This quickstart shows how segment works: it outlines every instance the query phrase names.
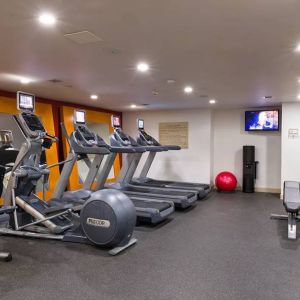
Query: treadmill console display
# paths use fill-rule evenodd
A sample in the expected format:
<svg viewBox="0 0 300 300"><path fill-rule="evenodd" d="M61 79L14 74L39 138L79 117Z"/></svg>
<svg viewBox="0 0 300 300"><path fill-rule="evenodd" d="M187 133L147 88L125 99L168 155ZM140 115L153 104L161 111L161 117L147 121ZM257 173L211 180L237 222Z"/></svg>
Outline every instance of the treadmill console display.
<svg viewBox="0 0 300 300"><path fill-rule="evenodd" d="M149 136L144 130L142 131L141 132L143 136L147 142L149 144L153 144L153 140L151 136Z"/></svg>
<svg viewBox="0 0 300 300"><path fill-rule="evenodd" d="M138 129L140 130L144 130L144 120L142 119L138 119L137 121L138 125Z"/></svg>
<svg viewBox="0 0 300 300"><path fill-rule="evenodd" d="M117 129L116 131L118 134L121 140L127 144L129 141L128 136L127 138L127 134L126 136L121 129Z"/></svg>
<svg viewBox="0 0 300 300"><path fill-rule="evenodd" d="M29 111L33 112L35 107L34 108L35 100L35 96L32 94L30 94L23 92L18 91L17 94L17 108L20 110L25 111Z"/></svg>
<svg viewBox="0 0 300 300"><path fill-rule="evenodd" d="M117 135L119 140L125 145L130 145L130 141L127 135L125 134L124 133L121 128L121 121L119 116L112 116L112 126L115 130L115 134Z"/></svg>
<svg viewBox="0 0 300 300"><path fill-rule="evenodd" d="M74 120L76 124L85 124L86 122L86 112L84 111L75 110L74 116Z"/></svg>
<svg viewBox="0 0 300 300"><path fill-rule="evenodd" d="M120 118L119 116L112 116L112 127L115 128L119 128L121 127L121 123Z"/></svg>
<svg viewBox="0 0 300 300"><path fill-rule="evenodd" d="M94 134L88 130L85 126L79 126L78 129L81 134L86 141L90 142L97 143L96 139Z"/></svg>
<svg viewBox="0 0 300 300"><path fill-rule="evenodd" d="M75 110L74 113L75 133L76 138L86 147L91 147L102 144L98 136L95 134L89 130L89 129L86 125L86 112L82 110Z"/></svg>
<svg viewBox="0 0 300 300"><path fill-rule="evenodd" d="M34 132L38 131L45 132L45 129L40 120L36 115L30 113L26 113L24 112L20 115L22 115L23 119L25 122L27 126L30 130Z"/></svg>
<svg viewBox="0 0 300 300"><path fill-rule="evenodd" d="M154 141L152 137L145 132L144 127L144 120L142 119L137 119L137 123L139 131L141 135L147 143L149 145L153 145L154 143Z"/></svg>

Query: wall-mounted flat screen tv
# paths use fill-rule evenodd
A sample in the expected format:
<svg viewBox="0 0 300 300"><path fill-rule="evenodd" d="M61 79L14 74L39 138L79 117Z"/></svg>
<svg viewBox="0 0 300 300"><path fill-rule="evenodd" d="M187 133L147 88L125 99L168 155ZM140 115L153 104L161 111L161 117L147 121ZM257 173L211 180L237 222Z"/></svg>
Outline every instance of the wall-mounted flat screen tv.
<svg viewBox="0 0 300 300"><path fill-rule="evenodd" d="M279 131L279 110L257 110L255 111L246 111L245 114L245 130L248 131Z"/></svg>

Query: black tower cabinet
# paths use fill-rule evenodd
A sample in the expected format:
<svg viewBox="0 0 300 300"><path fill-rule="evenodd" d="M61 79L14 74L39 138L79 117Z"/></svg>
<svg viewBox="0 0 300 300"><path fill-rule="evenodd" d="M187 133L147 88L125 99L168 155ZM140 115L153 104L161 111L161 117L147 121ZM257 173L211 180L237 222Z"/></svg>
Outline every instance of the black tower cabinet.
<svg viewBox="0 0 300 300"><path fill-rule="evenodd" d="M256 166L257 162L255 160L255 146L243 146L243 186L242 188L243 192L248 193L254 193L255 189L256 170Z"/></svg>

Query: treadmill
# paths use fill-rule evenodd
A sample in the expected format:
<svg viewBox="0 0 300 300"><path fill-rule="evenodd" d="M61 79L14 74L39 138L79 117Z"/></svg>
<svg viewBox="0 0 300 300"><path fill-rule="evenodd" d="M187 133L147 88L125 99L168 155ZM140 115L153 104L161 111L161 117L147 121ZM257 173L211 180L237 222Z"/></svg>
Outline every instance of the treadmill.
<svg viewBox="0 0 300 300"><path fill-rule="evenodd" d="M55 188L53 197L60 200L65 203L80 204L84 204L91 196L93 191L89 187L84 184L84 188L70 191L66 191L70 176L77 161L83 160L89 169L86 179L86 181L93 180L98 171L98 167L101 163L105 155L110 154L107 144L98 136L89 130L85 124L85 111L81 110L75 110L73 120L75 129L69 137L63 122L61 125L63 135L64 135L69 146L69 153L65 161L58 181ZM93 161L91 162L88 155L94 155Z"/></svg>
<svg viewBox="0 0 300 300"><path fill-rule="evenodd" d="M119 117L113 115L112 120L112 125L114 132L110 138L111 147L117 147L117 149L123 149L124 154L126 150L127 155L123 161L123 165L120 174L116 183L108 185L104 184L113 165L116 154L109 156L104 167L104 171L99 173L97 176L97 181L96 185L98 190L105 186L109 188L114 188L122 191L132 199L139 198L145 201L162 200L168 200L173 202L176 208L186 208L191 206L197 201L197 194L194 192L189 192L171 189L161 189L154 187L134 186L129 183L131 182L139 160L142 154L146 151L158 151L163 151L163 147L141 146L131 137L123 132L120 123Z"/></svg>
<svg viewBox="0 0 300 300"><path fill-rule="evenodd" d="M160 188L170 188L175 189L192 191L197 193L199 199L203 199L208 195L211 190L210 184L196 183L185 182L162 180L158 180L147 177L149 171L157 152L153 151L149 152L148 156L140 174L139 177L135 178L130 183L135 186L148 186ZM172 145L162 145L151 136L145 132L143 119L137 119L137 126L139 131L139 135L137 139L137 143L142 146L164 147L164 151L175 150L180 150L181 148L180 146Z"/></svg>
<svg viewBox="0 0 300 300"><path fill-rule="evenodd" d="M55 192L55 197L61 199L65 202L69 200L81 198L79 201L84 201L88 200L93 190L93 185L98 174L102 175L104 181L100 188L103 188L109 174L110 168L106 174L102 174L106 169L103 165L103 160L104 156L108 156L106 161L114 161L117 153L134 153L137 151L145 152L144 147L138 147L135 149L130 149L110 146L98 135L90 131L86 124L85 111L80 110L76 110L74 114L74 130L70 136L68 136L64 127L62 126L64 134L70 147L70 151L60 177L60 181ZM174 204L170 201L165 201L164 199L147 201L142 197L129 197L133 203L136 209L137 220L140 222L149 222L153 224L161 222L167 218L170 214L174 212ZM73 168L77 160L83 160L89 169L88 173L83 183L83 189L75 191L70 191L64 192ZM89 157L90 154L94 154L92 161ZM96 190L100 189L99 186Z"/></svg>

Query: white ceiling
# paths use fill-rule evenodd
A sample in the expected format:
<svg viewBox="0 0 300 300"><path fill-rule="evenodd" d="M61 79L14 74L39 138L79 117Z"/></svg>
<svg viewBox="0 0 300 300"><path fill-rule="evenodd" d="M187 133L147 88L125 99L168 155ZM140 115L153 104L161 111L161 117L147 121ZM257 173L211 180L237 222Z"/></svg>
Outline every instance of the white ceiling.
<svg viewBox="0 0 300 300"><path fill-rule="evenodd" d="M215 107L250 107L272 105L287 101L297 101L297 95L300 91L300 83L296 82L300 75L300 53L295 53L293 49L300 40L300 0L254 0L250 1L234 0L132 0L121 1L101 0L74 0L70 1L56 0L47 1L27 0L0 0L0 89L11 91L22 90L35 93L40 96L58 100L69 101L118 110L127 110L131 104L151 104L147 109L166 108L184 108L207 107L209 99L214 98L218 101ZM79 45L66 38L64 34L76 32L84 30L89 31L101 38L101 42ZM58 22L54 28L43 28L37 21L38 14L49 10L57 15ZM151 69L148 74L136 73L135 64L140 60L149 62ZM27 76L36 79L34 83L24 86L14 79L13 75ZM182 90L185 84L190 84L196 89L192 95L185 95ZM95 101L88 98L91 93L99 93L100 99ZM267 95L272 95L274 100L266 101L261 98ZM60 79L63 83L50 83L50 79ZM177 83L167 84L166 79L175 79ZM154 90L158 90L158 96L153 95ZM113 55L113 49L118 49L117 53Z"/></svg>

